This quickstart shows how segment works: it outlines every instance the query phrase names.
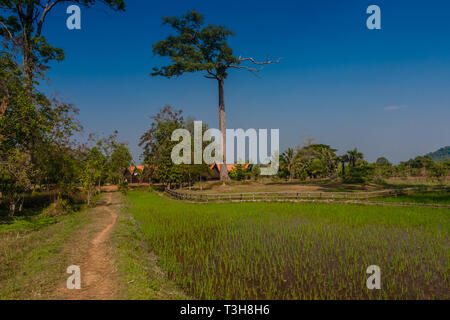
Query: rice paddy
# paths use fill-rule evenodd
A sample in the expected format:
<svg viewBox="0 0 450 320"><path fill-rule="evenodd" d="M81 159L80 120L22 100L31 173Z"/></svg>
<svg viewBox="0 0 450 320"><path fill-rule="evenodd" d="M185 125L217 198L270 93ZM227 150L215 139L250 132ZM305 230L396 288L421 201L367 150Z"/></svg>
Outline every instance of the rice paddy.
<svg viewBox="0 0 450 320"><path fill-rule="evenodd" d="M380 207L340 204L306 203L229 203L191 204L163 198L154 193L136 191L129 194L131 204L130 209L137 221L149 246L159 258L159 265L176 284L189 296L199 299L449 299L450 241L450 210L418 207ZM365 284L369 276L365 270L372 265L378 265L381 269L381 290L369 290Z"/></svg>

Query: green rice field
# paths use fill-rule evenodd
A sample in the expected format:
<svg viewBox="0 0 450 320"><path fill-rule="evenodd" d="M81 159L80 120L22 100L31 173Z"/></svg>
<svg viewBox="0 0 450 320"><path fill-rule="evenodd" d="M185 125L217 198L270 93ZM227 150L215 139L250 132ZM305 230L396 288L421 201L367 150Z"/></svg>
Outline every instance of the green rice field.
<svg viewBox="0 0 450 320"><path fill-rule="evenodd" d="M383 207L346 204L304 203L225 203L191 204L164 198L155 193L136 191L129 193L130 209L151 249L158 257L159 265L174 283L189 296L198 299L450 299L449 271L450 267L450 210L444 209L417 207ZM365 271L371 264L381 267L381 290L369 290L365 284L369 276Z"/></svg>

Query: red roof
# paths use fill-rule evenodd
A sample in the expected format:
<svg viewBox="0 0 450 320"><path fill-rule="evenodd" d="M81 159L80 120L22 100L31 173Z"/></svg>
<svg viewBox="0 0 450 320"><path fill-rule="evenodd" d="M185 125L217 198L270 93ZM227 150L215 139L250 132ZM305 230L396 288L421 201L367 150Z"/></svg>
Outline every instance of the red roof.
<svg viewBox="0 0 450 320"><path fill-rule="evenodd" d="M132 166L128 167L128 171L132 174L135 174L133 173L137 170L136 169L141 171L142 172L144 171L145 167L144 165L140 165L136 166Z"/></svg>

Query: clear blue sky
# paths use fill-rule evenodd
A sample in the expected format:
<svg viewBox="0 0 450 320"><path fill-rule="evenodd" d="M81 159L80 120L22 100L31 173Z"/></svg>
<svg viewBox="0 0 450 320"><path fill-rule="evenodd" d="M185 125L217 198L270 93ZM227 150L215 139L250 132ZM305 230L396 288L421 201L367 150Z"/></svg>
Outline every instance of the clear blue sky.
<svg viewBox="0 0 450 320"><path fill-rule="evenodd" d="M127 0L127 12L115 13L101 6L90 10L82 8L82 31L69 31L65 25L67 5L60 5L49 17L44 32L52 44L65 49L66 59L60 63L53 63L48 75L50 79L44 86L47 92L56 93L61 99L75 104L80 110L80 119L86 131L108 134L118 129L121 140L128 142L137 161L140 154L139 138L150 125L150 117L167 104L183 109L186 114L206 122L213 127L218 127L217 83L200 75L189 74L177 79L153 78L149 76L152 67L161 65L166 61L152 55L151 45L166 37L170 30L161 25L161 17L184 14L188 9L196 9L205 15L207 23L224 24L237 34L230 41L236 55L250 56L263 61L267 55L274 58L283 57L281 64L269 66L256 77L244 71L233 71L225 84L228 128L279 128L281 149L301 145L309 137L317 138L317 142L329 144L343 152L357 146L371 162L381 155L394 162L406 160L450 144L450 1L382 0L248 1L153 1ZM373 3L381 7L382 30L367 30L365 9Z"/></svg>

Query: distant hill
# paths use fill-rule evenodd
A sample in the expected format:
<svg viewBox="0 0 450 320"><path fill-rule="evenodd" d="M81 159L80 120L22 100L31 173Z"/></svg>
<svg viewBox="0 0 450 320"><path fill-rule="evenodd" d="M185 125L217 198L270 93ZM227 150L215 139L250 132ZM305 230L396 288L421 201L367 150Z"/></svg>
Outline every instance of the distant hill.
<svg viewBox="0 0 450 320"><path fill-rule="evenodd" d="M450 159L450 146L445 146L447 147L442 148L437 151L425 155L431 157L434 161L441 162L445 161L449 159Z"/></svg>

